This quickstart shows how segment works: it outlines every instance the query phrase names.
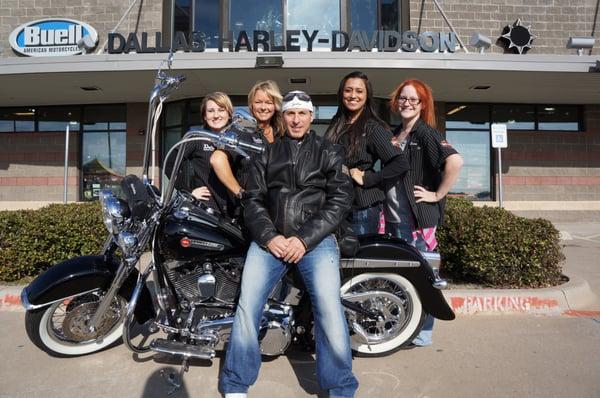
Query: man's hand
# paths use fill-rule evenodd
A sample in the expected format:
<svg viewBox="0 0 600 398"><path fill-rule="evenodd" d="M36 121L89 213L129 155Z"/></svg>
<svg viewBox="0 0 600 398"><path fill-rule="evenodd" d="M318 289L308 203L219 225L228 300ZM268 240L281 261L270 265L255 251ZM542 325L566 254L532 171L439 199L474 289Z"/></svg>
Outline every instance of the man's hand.
<svg viewBox="0 0 600 398"><path fill-rule="evenodd" d="M206 186L202 186L202 187L197 188L192 191L192 194L196 199L205 201L209 200L209 199L211 195L209 190Z"/></svg>
<svg viewBox="0 0 600 398"><path fill-rule="evenodd" d="M303 242L297 237L293 236L287 239L288 245L286 251L285 250L283 261L290 263L298 263L302 259L306 252L306 248Z"/></svg>
<svg viewBox="0 0 600 398"><path fill-rule="evenodd" d="M425 188L421 186L415 185L414 188L414 195L416 199L416 203L423 202L427 202L431 203L438 202L439 200L437 196L437 192L429 191L425 189Z"/></svg>
<svg viewBox="0 0 600 398"><path fill-rule="evenodd" d="M364 183L363 177L364 177L365 172L357 168L353 168L349 170L352 178L358 185L362 186Z"/></svg>
<svg viewBox="0 0 600 398"><path fill-rule="evenodd" d="M286 252L287 247L288 248L289 244L288 240L282 235L278 235L270 240L267 244L267 247L272 254L277 258L282 258Z"/></svg>

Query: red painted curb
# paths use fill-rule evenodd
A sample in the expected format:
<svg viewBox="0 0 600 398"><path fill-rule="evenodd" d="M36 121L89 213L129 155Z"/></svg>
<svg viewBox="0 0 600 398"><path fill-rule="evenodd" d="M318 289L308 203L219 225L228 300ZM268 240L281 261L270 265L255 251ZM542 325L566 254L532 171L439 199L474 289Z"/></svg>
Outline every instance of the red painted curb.
<svg viewBox="0 0 600 398"><path fill-rule="evenodd" d="M568 310L563 312L563 315L575 317L588 318L600 318L600 311L588 310Z"/></svg>
<svg viewBox="0 0 600 398"><path fill-rule="evenodd" d="M530 295L508 294L501 292L492 293L483 291L479 292L462 292L454 296L450 290L446 298L450 306L457 315L499 314L522 314L545 315L559 315L569 308L567 303L558 296L538 295Z"/></svg>
<svg viewBox="0 0 600 398"><path fill-rule="evenodd" d="M18 295L6 294L2 296L0 296L0 307L22 307L21 302L20 296Z"/></svg>

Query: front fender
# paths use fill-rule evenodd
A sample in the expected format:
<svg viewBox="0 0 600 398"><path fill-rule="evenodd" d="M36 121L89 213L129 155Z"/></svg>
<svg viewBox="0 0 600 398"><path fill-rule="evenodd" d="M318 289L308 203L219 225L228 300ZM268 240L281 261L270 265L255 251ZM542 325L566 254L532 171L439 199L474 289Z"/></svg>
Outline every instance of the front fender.
<svg viewBox="0 0 600 398"><path fill-rule="evenodd" d="M371 235L360 237L361 246L354 258L342 259L341 264L344 277L350 277L362 272L375 273L396 273L408 279L415 287L418 292L426 312L441 320L455 320L455 314L445 299L441 291L432 285L435 276L431 267L416 249L404 241L387 235Z"/></svg>
<svg viewBox="0 0 600 398"><path fill-rule="evenodd" d="M97 289L107 290L114 277L119 265L117 260L107 261L104 256L83 256L70 259L53 266L37 277L27 286L23 290L21 297L24 307L28 310L44 307L65 298ZM136 308L136 318L142 322L149 319L154 313L149 290L144 286ZM129 300L137 279L138 271L134 268L125 281L119 292L122 297Z"/></svg>

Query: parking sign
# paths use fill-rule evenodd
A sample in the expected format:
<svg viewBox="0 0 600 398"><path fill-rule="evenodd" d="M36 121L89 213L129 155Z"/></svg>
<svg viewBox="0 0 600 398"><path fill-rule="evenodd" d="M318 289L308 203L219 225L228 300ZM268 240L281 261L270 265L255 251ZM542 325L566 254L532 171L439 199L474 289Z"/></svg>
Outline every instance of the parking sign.
<svg viewBox="0 0 600 398"><path fill-rule="evenodd" d="M507 128L506 124L492 124L491 129L491 139L493 148L507 148Z"/></svg>

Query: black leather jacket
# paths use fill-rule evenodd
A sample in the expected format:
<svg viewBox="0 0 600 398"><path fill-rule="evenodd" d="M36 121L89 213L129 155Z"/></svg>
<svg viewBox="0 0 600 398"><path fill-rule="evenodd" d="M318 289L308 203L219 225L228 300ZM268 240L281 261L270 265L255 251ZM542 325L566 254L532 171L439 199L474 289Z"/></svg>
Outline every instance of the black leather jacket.
<svg viewBox="0 0 600 398"><path fill-rule="evenodd" d="M352 184L350 177L342 172L343 158L342 148L316 135L315 131L311 131L299 142L286 136L269 145L263 155L255 160L253 171L250 175L243 200L245 224L254 240L264 248L269 241L278 235L287 237L296 236L302 240L308 250L312 249L336 229L351 206L353 201Z"/></svg>

